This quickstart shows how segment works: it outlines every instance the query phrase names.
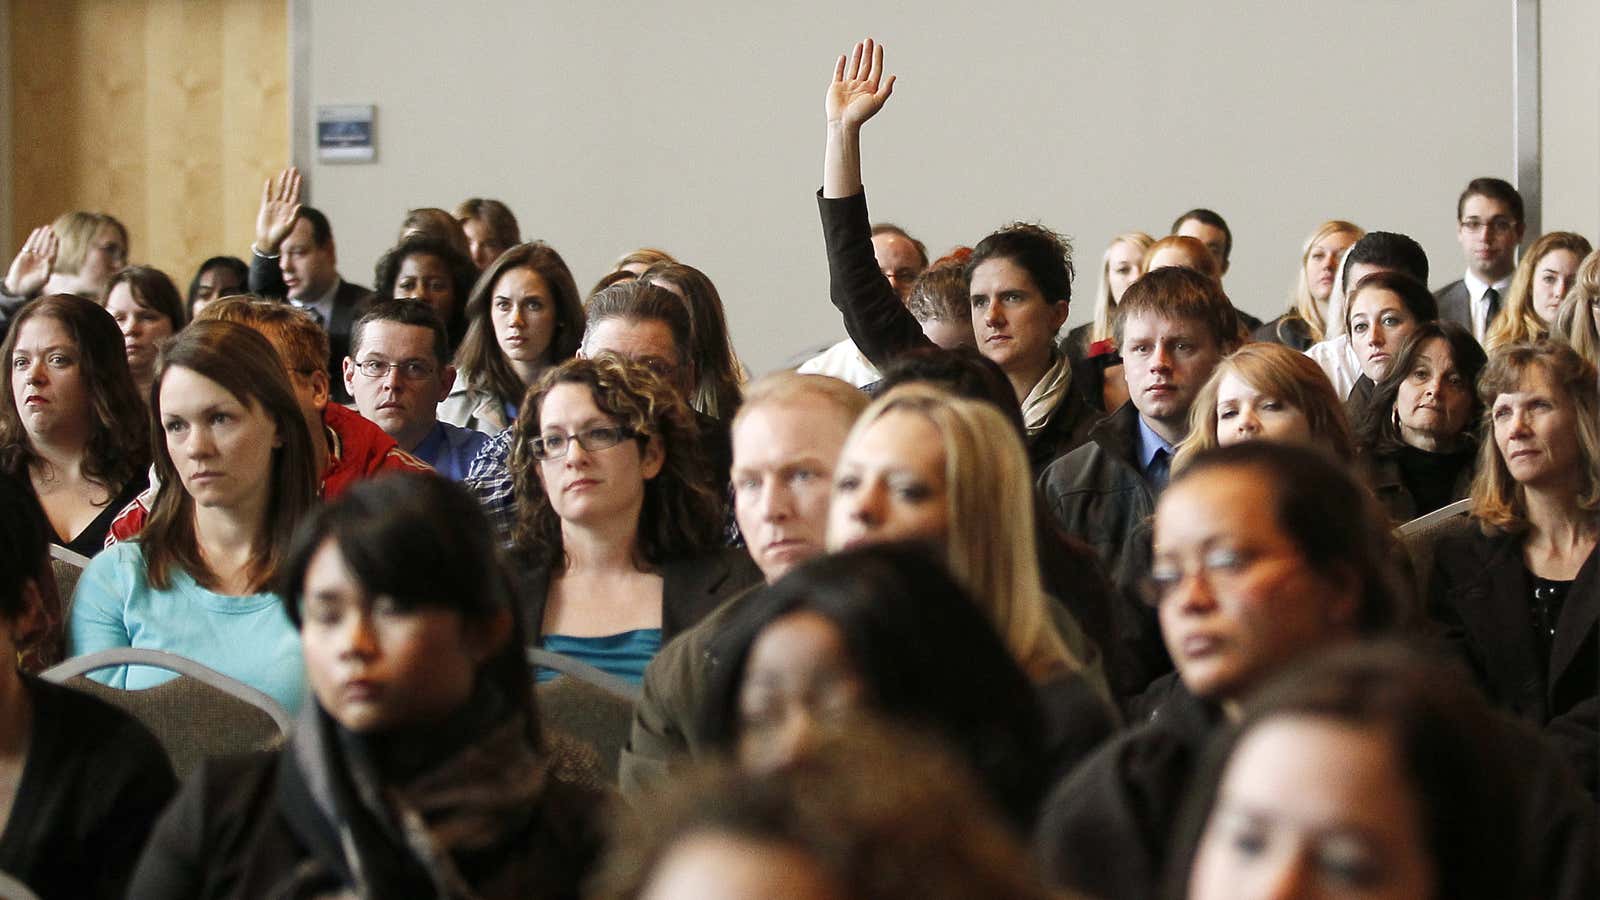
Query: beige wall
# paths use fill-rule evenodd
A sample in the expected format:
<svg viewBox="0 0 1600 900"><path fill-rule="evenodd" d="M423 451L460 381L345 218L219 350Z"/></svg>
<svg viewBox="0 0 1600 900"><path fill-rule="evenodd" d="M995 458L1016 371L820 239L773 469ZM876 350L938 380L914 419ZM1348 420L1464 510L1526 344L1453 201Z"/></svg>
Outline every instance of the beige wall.
<svg viewBox="0 0 1600 900"><path fill-rule="evenodd" d="M758 372L842 333L828 299L813 193L819 179L822 93L834 55L868 32L884 40L901 81L891 105L867 133L866 178L874 216L901 222L939 252L1013 219L1041 220L1077 239L1080 297L1092 293L1100 251L1111 234L1136 227L1158 233L1185 207L1211 205L1235 224L1237 249L1227 284L1238 305L1264 317L1281 310L1304 237L1325 217L1414 234L1429 250L1442 283L1462 266L1453 230L1454 195L1475 174L1512 176L1509 0L1357 0L1341 4L1048 3L999 1L982 6L938 0L912 5L851 3L672 5L526 3L501 0L450 7L365 0L301 0L308 12L307 97L315 103L374 103L377 107L378 163L309 167L310 199L331 214L346 276L365 282L408 206L450 206L470 194L501 197L520 215L526 235L546 238L564 253L584 287L601 275L608 260L637 244L661 245L710 273L726 298L737 347Z"/></svg>
<svg viewBox="0 0 1600 900"><path fill-rule="evenodd" d="M1543 0L1541 7L1541 64L1543 175L1543 223L1545 230L1576 230L1600 244L1600 4L1592 0Z"/></svg>
<svg viewBox="0 0 1600 900"><path fill-rule="evenodd" d="M250 242L262 173L282 166L289 156L286 6L278 0L12 0L5 64L11 83L9 175L13 202L4 207L13 242L20 243L31 228L71 209L103 210L118 216L130 230L131 261L159 266L184 288L198 263L210 255L245 252ZM8 259L16 246L9 241L1 255Z"/></svg>

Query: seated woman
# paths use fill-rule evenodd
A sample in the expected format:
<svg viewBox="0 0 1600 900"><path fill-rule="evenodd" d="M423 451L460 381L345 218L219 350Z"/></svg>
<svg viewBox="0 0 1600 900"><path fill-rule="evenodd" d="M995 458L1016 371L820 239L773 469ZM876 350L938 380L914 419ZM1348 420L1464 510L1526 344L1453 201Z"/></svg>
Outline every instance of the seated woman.
<svg viewBox="0 0 1600 900"><path fill-rule="evenodd" d="M1107 735L1115 720L1100 652L1063 604L1043 591L1037 552L1034 492L1017 429L989 403L957 398L926 386L904 385L876 400L856 421L836 464L827 535L828 548L835 551L883 541L925 541L939 550L958 582L978 603L1046 704L1053 758L1063 766L1085 754Z"/></svg>
<svg viewBox="0 0 1600 900"><path fill-rule="evenodd" d="M1597 889L1586 800L1560 763L1549 764L1537 737L1494 715L1456 670L1392 645L1329 652L1281 677L1257 695L1196 780L1167 895L1200 900L1258 896L1427 898L1465 900L1517 897L1593 896Z"/></svg>
<svg viewBox="0 0 1600 900"><path fill-rule="evenodd" d="M1518 264L1501 310L1489 326L1482 345L1489 353L1502 346L1541 339L1550 335L1551 327L1564 298L1576 282L1579 265L1593 249L1586 238L1573 232L1559 231L1544 234L1533 243Z"/></svg>
<svg viewBox="0 0 1600 900"><path fill-rule="evenodd" d="M1600 408L1595 369L1564 343L1553 341L1506 346L1492 356L1478 384L1479 397L1488 407L1493 440L1484 441L1472 487L1472 526L1441 537L1435 545L1429 608L1494 703L1541 727L1566 753L1591 794L1596 791L1600 740L1597 736L1600 607L1594 602L1600 591Z"/></svg>
<svg viewBox="0 0 1600 900"><path fill-rule="evenodd" d="M59 252L48 280L43 286L43 294L71 294L93 300L104 299L112 275L126 266L130 247L127 230L122 223L109 214L75 211L61 215L52 224L53 233L59 238Z"/></svg>
<svg viewBox="0 0 1600 900"><path fill-rule="evenodd" d="M328 896L534 898L575 898L597 855L599 797L564 782L545 753L509 585L481 512L460 486L429 474L401 474L365 481L313 515L299 530L276 584L303 650L312 695L286 748L202 765L163 815L134 876L131 897L324 897Z"/></svg>
<svg viewBox="0 0 1600 900"><path fill-rule="evenodd" d="M468 253L477 270L482 271L507 250L522 243L518 222L510 209L499 200L474 197L463 201L455 208L454 215L468 241Z"/></svg>
<svg viewBox="0 0 1600 900"><path fill-rule="evenodd" d="M1057 347L1056 338L1069 313L1072 276L1070 252L1063 238L1043 226L1017 223L993 232L977 244L967 262L972 324L979 351L1002 367L1021 405L1026 426L1029 459L1034 473L1085 441L1089 429L1104 413L1074 385L1070 358ZM869 362L882 371L892 359L910 349L935 346L878 267L871 242L871 228L861 176L860 130L888 101L895 78L883 74L883 48L869 39L837 59L825 100L827 124L822 187L818 194L830 274L830 297L842 315L849 336Z"/></svg>
<svg viewBox="0 0 1600 900"><path fill-rule="evenodd" d="M1347 463L1355 458L1351 429L1342 403L1321 368L1302 353L1282 344L1258 342L1248 344L1221 360L1191 406L1188 435L1175 450L1174 472L1203 450L1261 439L1320 447Z"/></svg>
<svg viewBox="0 0 1600 900"><path fill-rule="evenodd" d="M1563 300L1552 326L1553 336L1567 341L1581 357L1600 368L1600 249L1589 254L1580 265L1575 284Z"/></svg>
<svg viewBox="0 0 1600 900"><path fill-rule="evenodd" d="M745 898L773 900L954 900L959 897L992 900L1065 900L1043 888L1015 838L989 810L973 778L947 754L912 735L855 723L847 731L830 735L779 770L754 772L724 765L709 765L685 775L626 814L588 895L595 900L695 900Z"/></svg>
<svg viewBox="0 0 1600 900"><path fill-rule="evenodd" d="M466 305L467 326L454 360L458 375L453 391L438 407L438 420L491 434L504 430L515 418L526 391L546 368L574 356L583 337L584 313L572 275L557 251L545 244L536 242L512 247L493 262L479 278Z"/></svg>
<svg viewBox="0 0 1600 900"><path fill-rule="evenodd" d="M1282 344L1302 352L1328 337L1329 302L1344 253L1366 233L1359 226L1344 220L1329 220L1322 223L1306 240L1303 246L1294 290L1291 294L1288 311L1254 331L1255 340Z"/></svg>
<svg viewBox="0 0 1600 900"><path fill-rule="evenodd" d="M200 265L191 281L187 295L187 317L192 320L210 303L227 297L248 293L248 265L241 259L231 256L216 256L206 260Z"/></svg>
<svg viewBox="0 0 1600 900"><path fill-rule="evenodd" d="M1487 358L1467 328L1448 320L1420 323L1400 345L1388 375L1378 383L1358 424L1358 446L1365 478L1395 524L1402 524L1467 496L1479 443L1478 428L1483 408L1474 386Z"/></svg>
<svg viewBox="0 0 1600 900"><path fill-rule="evenodd" d="M396 243L402 243L414 237L432 238L449 244L458 255L471 258L470 244L461 223L451 213L438 207L410 209L403 219Z"/></svg>
<svg viewBox="0 0 1600 900"><path fill-rule="evenodd" d="M384 253L375 266L374 282L375 296L380 299L414 299L427 302L445 324L452 353L460 346L466 331L466 305L478 273L471 260L460 254L450 243L435 237L414 234Z"/></svg>
<svg viewBox="0 0 1600 900"><path fill-rule="evenodd" d="M0 869L45 898L123 898L127 882L149 829L177 786L166 755L154 737L126 714L89 695L23 674L13 663L41 637L46 594L54 591L47 548L48 527L40 515L28 513L30 502L25 485L5 476L0 481L0 560L0 651L7 663L0 666L0 858Z"/></svg>
<svg viewBox="0 0 1600 900"><path fill-rule="evenodd" d="M742 386L748 378L733 348L722 299L710 279L700 270L679 263L661 262L652 266L639 277L642 281L665 288L675 294L686 304L691 320L692 348L691 358L697 381L688 399L695 411L721 421L731 421L741 400Z"/></svg>
<svg viewBox="0 0 1600 900"><path fill-rule="evenodd" d="M1341 463L1317 449L1268 441L1253 441L1198 453L1173 479L1160 498L1155 517L1154 556L1145 596L1156 608L1163 638L1178 671L1156 683L1168 692L1142 725L1105 745L1059 785L1045 803L1035 847L1050 879L1064 887L1111 899L1156 897L1183 794L1209 737L1221 721L1238 717L1243 700L1272 675L1313 651L1391 630L1401 611L1382 517L1371 497Z"/></svg>
<svg viewBox="0 0 1600 900"><path fill-rule="evenodd" d="M187 657L267 693L292 712L302 704L304 688L299 642L269 587L298 521L315 503L318 481L306 423L279 358L262 334L233 322L201 321L188 327L163 348L150 420L159 434L154 465L159 485L144 528L137 538L112 545L94 559L78 580L69 623L68 652L72 657L114 647L136 647L167 651ZM91 676L121 689L140 689L171 679L172 673L143 667L119 667Z"/></svg>
<svg viewBox="0 0 1600 900"><path fill-rule="evenodd" d="M123 338L112 316L92 301L70 295L51 295L32 302L20 311L0 350L10 370L10 390L0 409L0 471L28 481L50 521L53 543L85 556L98 554L116 514L146 487L150 448L148 414L130 373Z"/></svg>
<svg viewBox="0 0 1600 900"><path fill-rule="evenodd" d="M667 383L647 367L605 352L594 359L572 359L546 372L529 393L515 426L511 455L516 518L512 539L514 555L525 569L519 596L529 639L547 649L574 657L637 684L659 647L739 590L761 579L744 550L723 550L719 541L724 514L690 409ZM546 669L540 679L556 677Z"/></svg>
<svg viewBox="0 0 1600 900"><path fill-rule="evenodd" d="M879 544L841 552L804 563L768 589L745 601L729 618L711 653L719 662L710 686L704 729L712 744L752 768L770 770L790 762L818 738L816 732L864 714L923 734L957 755L989 793L991 802L1025 833L1049 780L1044 714L1029 682L986 615L928 548L916 545Z"/></svg>
<svg viewBox="0 0 1600 900"><path fill-rule="evenodd" d="M160 343L185 325L185 307L175 285L165 273L151 267L132 266L121 270L112 277L103 306L111 313L123 336L128 365L141 400L148 404Z"/></svg>
<svg viewBox="0 0 1600 900"><path fill-rule="evenodd" d="M1168 266L1185 268L1198 272L1215 281L1220 281L1222 272L1218 261L1205 244L1196 238L1173 234L1154 241L1145 251L1142 262L1144 273Z"/></svg>
<svg viewBox="0 0 1600 900"><path fill-rule="evenodd" d="M1423 283L1403 273L1395 271L1379 271L1362 278L1346 292L1345 329L1361 371L1347 399L1347 409L1353 420L1359 421L1375 387L1389 372L1393 356L1408 335L1420 324L1438 319L1437 301Z"/></svg>
<svg viewBox="0 0 1600 900"><path fill-rule="evenodd" d="M1060 342L1060 348L1071 360L1075 372L1085 376L1078 388L1088 402L1106 414L1113 412L1128 400L1128 393L1120 355L1114 345L1113 332L1115 309L1127 287L1142 275L1144 254L1155 240L1145 232L1135 231L1116 235L1104 253L1094 300L1093 319L1069 331Z"/></svg>

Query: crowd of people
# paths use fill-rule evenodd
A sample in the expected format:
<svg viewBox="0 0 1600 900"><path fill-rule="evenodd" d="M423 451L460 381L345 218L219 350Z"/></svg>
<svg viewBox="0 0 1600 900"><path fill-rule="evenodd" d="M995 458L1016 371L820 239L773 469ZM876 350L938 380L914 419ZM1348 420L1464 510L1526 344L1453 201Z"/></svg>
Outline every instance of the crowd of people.
<svg viewBox="0 0 1600 900"><path fill-rule="evenodd" d="M341 277L331 220L306 203L294 168L266 181L249 256L206 259L183 295L107 213L71 212L29 234L0 285L0 353L11 374L0 426L0 643L19 662L0 670L0 871L51 897L1145 898L1292 897L1584 898L1600 895L1600 253L1573 231L1525 235L1523 200L1505 180L1474 178L1456 201L1463 276L1431 292L1428 255L1408 236L1329 218L1306 236L1279 314L1264 322L1237 310L1224 288L1233 232L1213 209L1182 212L1165 235L1120 233L1101 254L1087 324L1067 329L1076 272L1071 244L1044 225L1012 223L936 258L902 226L871 222L861 177L862 134L892 97L882 46L868 39L837 60L826 94L820 214L832 301L847 337L798 367L753 378L738 358L713 278L657 248L629 250L585 293L553 244L525 238L510 208L491 198L408 212L369 289ZM267 694L296 718L280 749L206 761L179 785L160 743L127 713L38 676L58 660L118 647L167 650ZM592 672L638 692L611 782L540 714L543 685ZM172 673L121 665L92 676L126 691L156 686ZM58 591L51 559L83 566L70 597ZM530 648L570 659L572 671L529 665Z"/></svg>

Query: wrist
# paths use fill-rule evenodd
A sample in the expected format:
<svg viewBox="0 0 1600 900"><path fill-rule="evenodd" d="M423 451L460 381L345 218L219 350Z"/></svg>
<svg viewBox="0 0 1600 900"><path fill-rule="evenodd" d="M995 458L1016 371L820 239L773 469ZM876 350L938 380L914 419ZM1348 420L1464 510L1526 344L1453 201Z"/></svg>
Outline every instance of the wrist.
<svg viewBox="0 0 1600 900"><path fill-rule="evenodd" d="M269 249L263 249L263 243L259 241L252 244L251 249L252 254L261 258L274 259L280 255L278 246L273 246Z"/></svg>

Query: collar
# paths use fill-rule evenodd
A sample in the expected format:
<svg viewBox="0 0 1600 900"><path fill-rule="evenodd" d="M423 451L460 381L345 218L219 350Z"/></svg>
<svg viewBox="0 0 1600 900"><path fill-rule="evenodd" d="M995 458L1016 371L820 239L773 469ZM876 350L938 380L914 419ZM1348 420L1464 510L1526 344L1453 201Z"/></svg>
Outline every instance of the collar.
<svg viewBox="0 0 1600 900"><path fill-rule="evenodd" d="M1142 416L1137 416L1138 453L1137 460L1141 469L1147 471L1150 467L1157 449L1165 450L1170 460L1174 453L1172 445L1151 429Z"/></svg>
<svg viewBox="0 0 1600 900"><path fill-rule="evenodd" d="M1463 275L1463 282L1467 287L1472 304L1477 304L1481 302L1484 294L1490 287L1494 287L1500 295L1503 302L1507 299L1506 294L1510 286L1511 275L1492 284L1483 281L1470 270Z"/></svg>
<svg viewBox="0 0 1600 900"><path fill-rule="evenodd" d="M436 421L435 425L417 445L408 452L430 463L441 451L447 438L447 431L442 421Z"/></svg>
<svg viewBox="0 0 1600 900"><path fill-rule="evenodd" d="M337 294L343 283L342 278L336 275L328 289L314 300L304 300L290 301L297 307L315 309L323 315L325 329L332 312Z"/></svg>

